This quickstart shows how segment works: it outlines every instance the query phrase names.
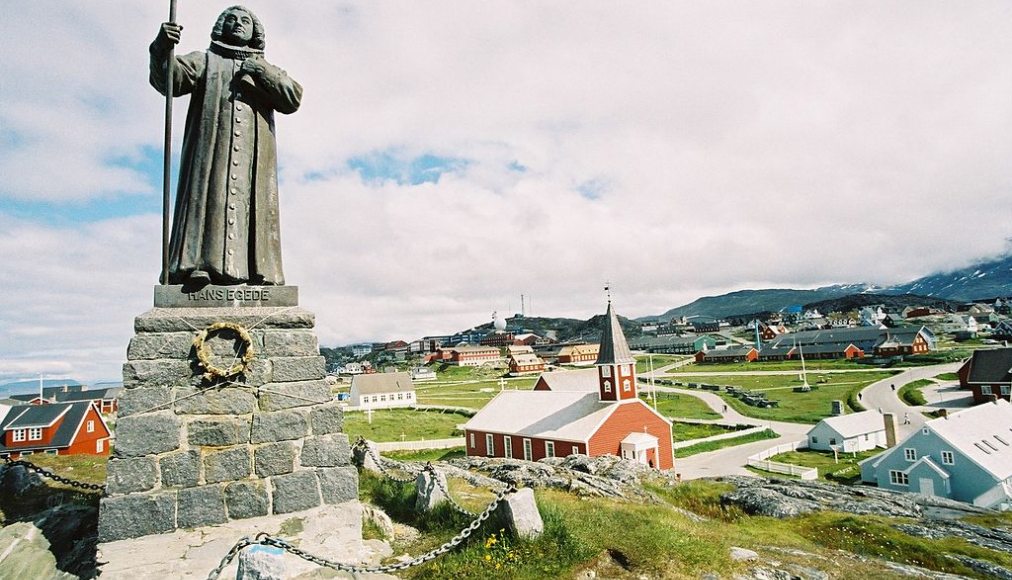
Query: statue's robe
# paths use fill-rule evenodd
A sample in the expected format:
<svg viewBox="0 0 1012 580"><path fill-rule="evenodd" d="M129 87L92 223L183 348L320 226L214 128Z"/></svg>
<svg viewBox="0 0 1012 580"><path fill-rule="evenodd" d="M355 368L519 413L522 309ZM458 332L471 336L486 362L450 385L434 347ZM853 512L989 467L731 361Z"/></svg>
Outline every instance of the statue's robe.
<svg viewBox="0 0 1012 580"><path fill-rule="evenodd" d="M257 53L212 42L209 51L188 53L175 59L173 96L191 95L185 127L169 253L169 284L184 284L194 271L205 271L215 284L284 284L280 245L276 148L274 111L287 114L298 110L303 88L279 68L259 58L266 70L260 79L239 71L244 59ZM149 77L152 86L164 95L167 55L152 48Z"/></svg>

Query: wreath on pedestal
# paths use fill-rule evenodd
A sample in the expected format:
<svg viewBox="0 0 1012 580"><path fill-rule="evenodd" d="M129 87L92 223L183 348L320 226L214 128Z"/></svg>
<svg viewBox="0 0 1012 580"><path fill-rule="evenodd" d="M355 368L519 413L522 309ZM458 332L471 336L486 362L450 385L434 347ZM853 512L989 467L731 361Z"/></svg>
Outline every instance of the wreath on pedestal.
<svg viewBox="0 0 1012 580"><path fill-rule="evenodd" d="M199 363L206 371L203 375L206 380L227 379L247 371L255 357L252 338L248 330L239 324L228 322L216 322L198 333L194 339L193 344ZM235 332L243 344L241 348L243 354L228 368L217 367L211 360L211 351L207 344L207 339L213 334L226 329Z"/></svg>

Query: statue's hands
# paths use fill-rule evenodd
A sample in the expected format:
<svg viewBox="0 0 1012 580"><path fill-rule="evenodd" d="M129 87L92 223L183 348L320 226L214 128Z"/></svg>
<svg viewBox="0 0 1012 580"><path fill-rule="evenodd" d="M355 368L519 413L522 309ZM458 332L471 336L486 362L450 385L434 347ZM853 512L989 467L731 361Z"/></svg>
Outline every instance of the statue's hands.
<svg viewBox="0 0 1012 580"><path fill-rule="evenodd" d="M266 69L261 58L254 56L245 59L240 67L241 72L257 78L261 78Z"/></svg>
<svg viewBox="0 0 1012 580"><path fill-rule="evenodd" d="M158 34L154 42L155 46L162 51L167 51L173 48L179 42L183 27L174 23L166 22L161 24Z"/></svg>

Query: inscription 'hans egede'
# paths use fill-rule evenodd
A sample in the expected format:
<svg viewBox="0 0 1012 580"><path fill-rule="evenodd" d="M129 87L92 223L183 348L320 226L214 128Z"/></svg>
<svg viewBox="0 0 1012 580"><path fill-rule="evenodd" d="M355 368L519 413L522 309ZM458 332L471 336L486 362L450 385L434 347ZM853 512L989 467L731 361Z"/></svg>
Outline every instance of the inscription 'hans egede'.
<svg viewBox="0 0 1012 580"><path fill-rule="evenodd" d="M189 301L250 301L265 302L270 301L270 288L206 288L200 291L187 293Z"/></svg>

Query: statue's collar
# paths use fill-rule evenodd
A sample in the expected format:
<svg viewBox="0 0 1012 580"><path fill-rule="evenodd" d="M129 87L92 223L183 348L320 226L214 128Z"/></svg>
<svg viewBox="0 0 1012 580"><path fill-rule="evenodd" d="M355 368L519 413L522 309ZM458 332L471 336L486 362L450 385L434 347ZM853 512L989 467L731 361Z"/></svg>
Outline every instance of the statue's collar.
<svg viewBox="0 0 1012 580"><path fill-rule="evenodd" d="M262 56L264 51L247 47L233 46L213 39L209 49L216 54L226 58L235 59L243 59L255 56Z"/></svg>

